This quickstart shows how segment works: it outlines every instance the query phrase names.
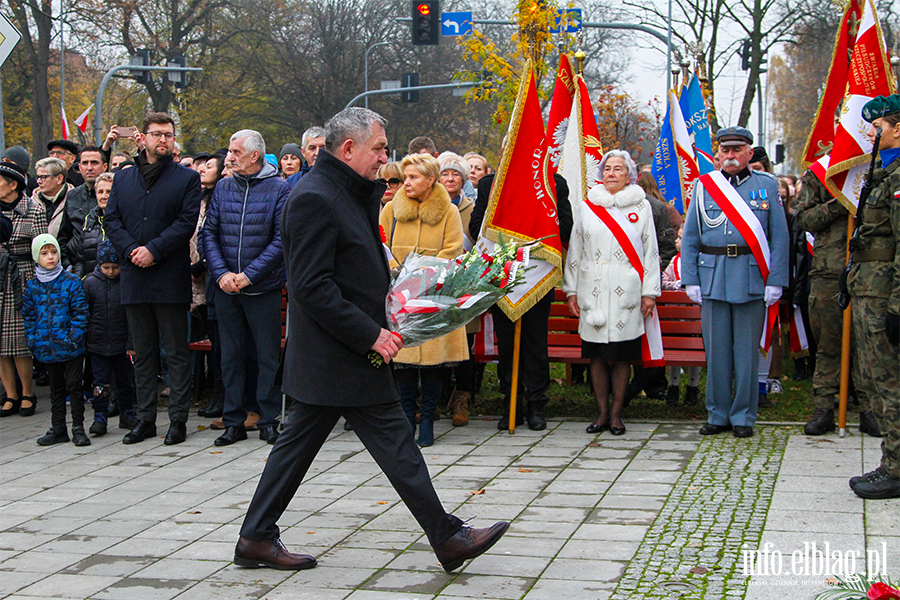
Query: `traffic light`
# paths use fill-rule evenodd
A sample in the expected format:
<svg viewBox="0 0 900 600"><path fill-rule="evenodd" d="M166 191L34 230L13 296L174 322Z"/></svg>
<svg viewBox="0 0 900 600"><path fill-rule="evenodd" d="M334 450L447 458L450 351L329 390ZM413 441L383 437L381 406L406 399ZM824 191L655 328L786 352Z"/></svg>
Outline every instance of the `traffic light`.
<svg viewBox="0 0 900 600"><path fill-rule="evenodd" d="M750 39L745 39L742 43L741 49L739 53L741 60L741 70L745 71L750 69L752 52Z"/></svg>
<svg viewBox="0 0 900 600"><path fill-rule="evenodd" d="M403 88L418 87L420 83L419 74L417 73L407 73L402 75L402 80L401 87ZM401 92L401 102L419 102L419 93L417 89L413 91L405 91Z"/></svg>
<svg viewBox="0 0 900 600"><path fill-rule="evenodd" d="M146 49L136 50L136 54L131 56L130 59L129 64L135 66L150 66L150 51ZM151 73L148 71L131 71L133 79L138 83L145 85L151 81Z"/></svg>
<svg viewBox="0 0 900 600"><path fill-rule="evenodd" d="M187 79L188 73L185 71L167 71L168 81L173 82L176 89L183 89L187 87ZM177 54L167 62L167 66L172 67L186 67L186 57L182 54Z"/></svg>
<svg viewBox="0 0 900 600"><path fill-rule="evenodd" d="M412 45L439 45L441 30L440 24L441 14L439 0L412 0L411 4L412 14Z"/></svg>

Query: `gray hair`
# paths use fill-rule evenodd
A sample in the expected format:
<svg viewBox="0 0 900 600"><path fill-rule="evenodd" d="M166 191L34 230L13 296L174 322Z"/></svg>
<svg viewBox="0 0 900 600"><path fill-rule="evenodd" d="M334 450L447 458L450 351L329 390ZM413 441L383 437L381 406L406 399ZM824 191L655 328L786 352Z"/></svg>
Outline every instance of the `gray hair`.
<svg viewBox="0 0 900 600"><path fill-rule="evenodd" d="M40 160L35 164L35 169L44 168L47 170L49 175L54 176L63 175L67 173L68 167L64 161L58 158L52 157L48 157Z"/></svg>
<svg viewBox="0 0 900 600"><path fill-rule="evenodd" d="M330 154L335 154L343 143L349 138L357 144L361 144L371 138L373 128L376 123L383 127L387 126L387 120L377 113L369 109L358 107L350 107L339 112L325 123L325 148Z"/></svg>
<svg viewBox="0 0 900 600"><path fill-rule="evenodd" d="M326 137L326 130L322 127L317 126L313 126L305 131L302 135L301 142L301 148L305 148L308 142L312 138Z"/></svg>
<svg viewBox="0 0 900 600"><path fill-rule="evenodd" d="M101 182L108 182L112 184L114 180L114 174L110 172L104 172L98 176L95 182L95 186Z"/></svg>
<svg viewBox="0 0 900 600"><path fill-rule="evenodd" d="M612 157L618 157L624 159L628 172L630 184L636 184L638 177L637 166L627 151L617 149L608 151L601 160L599 167L599 172L601 177L608 159Z"/></svg>
<svg viewBox="0 0 900 600"><path fill-rule="evenodd" d="M239 140L243 140L242 145L245 151L251 154L255 151L259 151L259 157L258 162L261 163L265 160L266 146L262 135L257 131L248 129L244 129L233 134L230 139L230 143Z"/></svg>

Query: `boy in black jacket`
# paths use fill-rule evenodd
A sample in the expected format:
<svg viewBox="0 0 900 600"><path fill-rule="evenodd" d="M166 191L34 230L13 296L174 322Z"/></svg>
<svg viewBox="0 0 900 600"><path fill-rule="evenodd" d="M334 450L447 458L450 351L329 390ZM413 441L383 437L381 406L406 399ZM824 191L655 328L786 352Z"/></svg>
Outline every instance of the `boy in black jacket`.
<svg viewBox="0 0 900 600"><path fill-rule="evenodd" d="M136 424L134 370L131 358L134 353L125 310L120 301L120 264L114 248L107 239L98 244L96 268L84 281L84 287L90 308L90 317L87 336L87 349L90 354L95 387L93 404L94 412L94 421L89 430L90 434L101 435L107 433L107 414L109 403L109 388L115 375L117 399L120 411L119 428L131 430Z"/></svg>

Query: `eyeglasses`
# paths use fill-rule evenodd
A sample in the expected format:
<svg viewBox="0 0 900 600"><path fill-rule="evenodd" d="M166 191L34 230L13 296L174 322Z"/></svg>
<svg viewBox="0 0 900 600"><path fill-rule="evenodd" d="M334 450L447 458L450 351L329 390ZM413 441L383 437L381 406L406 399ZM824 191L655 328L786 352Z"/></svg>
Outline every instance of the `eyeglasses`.
<svg viewBox="0 0 900 600"><path fill-rule="evenodd" d="M174 139L175 135L173 132L150 131L145 134L145 136L158 140L158 139L163 138L170 140Z"/></svg>
<svg viewBox="0 0 900 600"><path fill-rule="evenodd" d="M66 150L52 150L50 151L49 152L49 156L54 157L61 157L69 155L75 156L74 155L73 153Z"/></svg>
<svg viewBox="0 0 900 600"><path fill-rule="evenodd" d="M396 187L402 184L402 180L395 177L388 179L380 178L376 179L376 183L385 184L390 187Z"/></svg>
<svg viewBox="0 0 900 600"><path fill-rule="evenodd" d="M56 177L60 176L58 175L37 175L36 174L35 179L39 182Z"/></svg>

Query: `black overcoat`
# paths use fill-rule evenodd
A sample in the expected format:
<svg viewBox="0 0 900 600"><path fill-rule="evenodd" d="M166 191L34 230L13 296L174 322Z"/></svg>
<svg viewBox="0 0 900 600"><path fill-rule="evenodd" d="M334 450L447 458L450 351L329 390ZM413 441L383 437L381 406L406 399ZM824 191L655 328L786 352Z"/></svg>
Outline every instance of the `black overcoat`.
<svg viewBox="0 0 900 600"><path fill-rule="evenodd" d="M148 188L139 167L124 169L115 174L111 193L104 217L104 230L118 252L122 263L121 274L121 301L123 305L147 303L175 304L192 302L189 242L196 228L202 192L198 173L174 162L168 156L152 186ZM145 246L153 254L156 264L145 269L130 263L129 257L132 251L139 246Z"/></svg>
<svg viewBox="0 0 900 600"><path fill-rule="evenodd" d="M309 404L352 407L376 405L399 401L389 365L374 367L367 355L382 329L387 327L385 300L390 282L390 274L378 227L378 213L385 186L363 178L344 163L322 150L311 171L298 182L287 201L282 218L282 237L287 268L287 283L290 306L288 335L286 340L283 389L287 395Z"/></svg>

